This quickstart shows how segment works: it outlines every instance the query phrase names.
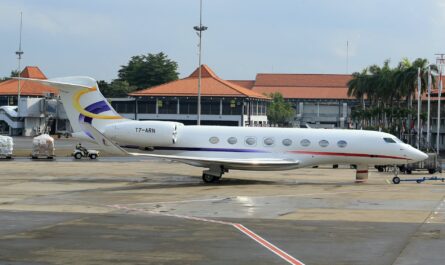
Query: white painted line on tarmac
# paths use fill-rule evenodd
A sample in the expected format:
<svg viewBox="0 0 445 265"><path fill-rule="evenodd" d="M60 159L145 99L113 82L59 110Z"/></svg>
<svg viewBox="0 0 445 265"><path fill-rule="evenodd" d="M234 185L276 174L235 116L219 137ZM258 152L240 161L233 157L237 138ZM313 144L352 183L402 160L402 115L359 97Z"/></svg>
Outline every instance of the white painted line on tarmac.
<svg viewBox="0 0 445 265"><path fill-rule="evenodd" d="M159 212L142 209L138 208L134 208L120 205L112 205L108 207L110 207L131 211L141 212L143 213L147 213L164 216L173 217L190 220L196 221L200 221L228 225L232 225L232 223L228 222L221 221L209 219L198 217L182 215L166 213Z"/></svg>
<svg viewBox="0 0 445 265"><path fill-rule="evenodd" d="M129 207L121 205L107 205L110 207L118 209L138 212L164 216L172 217L189 220L220 224L224 225L228 225L233 227L258 243L287 262L293 265L303 265L305 264L287 253L252 231L239 223L235 223L216 220L209 219L205 218L197 217L183 215L173 214L158 212L137 208Z"/></svg>

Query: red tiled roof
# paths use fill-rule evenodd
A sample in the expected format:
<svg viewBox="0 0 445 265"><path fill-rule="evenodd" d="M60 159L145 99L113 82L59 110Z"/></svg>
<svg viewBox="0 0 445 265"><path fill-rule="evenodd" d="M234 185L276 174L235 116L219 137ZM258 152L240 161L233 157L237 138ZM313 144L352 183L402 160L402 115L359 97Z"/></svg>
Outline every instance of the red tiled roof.
<svg viewBox="0 0 445 265"><path fill-rule="evenodd" d="M234 97L244 97L264 99L268 99L268 97L262 94L243 87L234 83L220 79L207 65L202 65L201 70L201 96L214 96L221 97L219 96ZM198 75L199 67L189 77L150 88L131 93L128 95L135 96L197 96L198 84Z"/></svg>
<svg viewBox="0 0 445 265"><path fill-rule="evenodd" d="M227 80L230 82L243 87L248 89L252 89L255 83L255 80Z"/></svg>
<svg viewBox="0 0 445 265"><path fill-rule="evenodd" d="M257 74L256 81L252 89L255 92L269 94L275 92L279 92L286 98L318 99L351 99L354 97L348 97L347 94L348 88L347 83L352 77L351 75L337 74Z"/></svg>
<svg viewBox="0 0 445 265"><path fill-rule="evenodd" d="M20 76L26 78L43 79L47 79L47 78L40 69L36 66L28 66L24 68L25 69L21 72Z"/></svg>
<svg viewBox="0 0 445 265"><path fill-rule="evenodd" d="M26 96L41 96L45 93L53 93L57 94L58 92L57 90L51 87L47 86L34 82L27 81L22 79L20 82L21 91L21 95ZM10 95L14 96L18 94L18 79L10 79L0 83L0 95ZM25 67L25 69L21 72L20 77L32 78L41 79L46 79L46 77L41 71L38 67Z"/></svg>

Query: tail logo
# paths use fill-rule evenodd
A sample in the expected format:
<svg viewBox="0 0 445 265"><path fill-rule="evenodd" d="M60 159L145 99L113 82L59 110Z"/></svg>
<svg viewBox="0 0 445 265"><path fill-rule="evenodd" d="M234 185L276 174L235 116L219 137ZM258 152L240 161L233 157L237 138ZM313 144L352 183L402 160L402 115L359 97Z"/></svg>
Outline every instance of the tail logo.
<svg viewBox="0 0 445 265"><path fill-rule="evenodd" d="M92 119L122 119L122 117L118 115L100 115L98 114L106 111L111 110L111 109L104 100L94 103L90 105L84 109L80 104L80 99L82 95L92 92L96 91L96 87L92 87L90 88L86 88L77 92L73 95L73 107L82 115L86 117L88 117ZM101 105L100 109L97 109L97 105ZM93 110L94 109L96 113L92 112Z"/></svg>
<svg viewBox="0 0 445 265"><path fill-rule="evenodd" d="M77 92L73 95L73 107L80 113L79 118L79 122L82 129L86 135L93 139L94 139L93 135L81 125L84 123L88 123L92 125L93 119L124 119L115 113L115 115L100 115L101 113L112 110L108 103L104 100L98 101L94 103L89 105L84 109L80 104L80 99L82 95L92 92L96 91L96 87L92 87L81 90Z"/></svg>

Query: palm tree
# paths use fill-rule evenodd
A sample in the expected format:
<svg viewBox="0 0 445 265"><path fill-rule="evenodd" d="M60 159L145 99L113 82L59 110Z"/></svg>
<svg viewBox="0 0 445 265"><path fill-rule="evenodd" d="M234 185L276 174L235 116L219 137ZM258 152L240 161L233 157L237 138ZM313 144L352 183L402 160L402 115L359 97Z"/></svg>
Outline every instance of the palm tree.
<svg viewBox="0 0 445 265"><path fill-rule="evenodd" d="M365 95L367 95L369 89L368 88L368 77L367 70L366 68L359 72L354 72L352 75L352 79L347 83L348 87L348 93L347 91L348 96L353 96L358 99L360 99L362 105L362 109L361 112L355 112L357 113L356 117L360 122L361 126L363 126L364 122L364 113L366 108L365 105Z"/></svg>
<svg viewBox="0 0 445 265"><path fill-rule="evenodd" d="M402 117L402 110L400 103L406 100L407 108L403 110L408 115L410 120L413 96L417 90L417 77L419 67L421 71L421 93L425 92L427 88L428 76L428 60L419 58L412 62L405 58L394 68L390 68L390 60L385 60L382 67L375 65L370 66L359 72L353 73L352 78L348 83L348 96L353 96L361 100L363 113L364 115L355 115L362 118L362 122L366 120L371 120L370 126L378 122L379 126L383 123L385 128L389 127L394 128L394 122L400 125ZM365 112L365 98L366 98L372 110ZM437 73L437 66L431 64L431 70ZM434 74L432 84L433 88L436 87Z"/></svg>
<svg viewBox="0 0 445 265"><path fill-rule="evenodd" d="M368 76L367 75L368 70L367 71L367 67L360 72L354 72L352 75L352 79L347 83L348 87L348 93L347 91L348 96L353 96L358 99L360 99L362 104L362 108L365 109L365 102L364 98L368 91L367 80Z"/></svg>
<svg viewBox="0 0 445 265"><path fill-rule="evenodd" d="M408 108L412 108L412 101L413 95L417 92L418 82L418 70L420 67L421 83L421 91L422 95L427 89L428 77L428 68L429 64L427 59L418 58L414 61L411 64L408 59L404 58L399 64L397 68L396 78L395 76L396 85L400 91L402 96L406 99ZM434 65L430 65L432 72L437 72L437 66L433 64ZM432 87L435 88L436 87L434 74L432 77Z"/></svg>

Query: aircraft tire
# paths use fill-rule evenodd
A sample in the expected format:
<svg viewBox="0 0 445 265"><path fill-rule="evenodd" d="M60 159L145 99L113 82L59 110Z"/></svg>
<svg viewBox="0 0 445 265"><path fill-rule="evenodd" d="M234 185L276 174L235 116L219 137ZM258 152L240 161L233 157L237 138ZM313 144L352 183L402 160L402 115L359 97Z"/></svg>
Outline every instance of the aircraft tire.
<svg viewBox="0 0 445 265"><path fill-rule="evenodd" d="M219 180L221 178L219 177L218 177L211 175L203 173L202 178L205 183L213 183Z"/></svg>
<svg viewBox="0 0 445 265"><path fill-rule="evenodd" d="M400 182L400 178L396 176L394 178L393 176L392 182L395 184L399 184Z"/></svg>

